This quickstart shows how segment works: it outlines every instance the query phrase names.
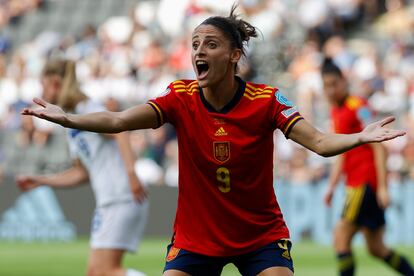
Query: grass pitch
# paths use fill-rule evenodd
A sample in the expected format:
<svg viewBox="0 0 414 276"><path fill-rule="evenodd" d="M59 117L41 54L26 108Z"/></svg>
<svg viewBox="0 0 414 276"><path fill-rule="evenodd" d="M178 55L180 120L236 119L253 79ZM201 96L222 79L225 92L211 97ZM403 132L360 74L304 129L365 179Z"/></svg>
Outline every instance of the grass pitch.
<svg viewBox="0 0 414 276"><path fill-rule="evenodd" d="M0 242L0 276L80 276L85 275L85 270L88 251L88 241L84 239L75 242L65 243L16 243ZM295 267L295 275L304 276L331 276L336 275L336 265L334 253L331 247L318 245L308 242L294 244L292 251ZM146 273L150 276L154 276L161 275L164 262L164 257L168 239L150 238L146 238L141 245L140 250L137 255L130 255L129 253L125 259L125 266L137 269ZM397 275L381 262L374 259L367 255L364 247L355 247L355 252L357 260L357 275L364 276L388 276ZM414 247L397 247L396 249L414 262ZM222 276L240 275L236 269L231 265L227 265Z"/></svg>

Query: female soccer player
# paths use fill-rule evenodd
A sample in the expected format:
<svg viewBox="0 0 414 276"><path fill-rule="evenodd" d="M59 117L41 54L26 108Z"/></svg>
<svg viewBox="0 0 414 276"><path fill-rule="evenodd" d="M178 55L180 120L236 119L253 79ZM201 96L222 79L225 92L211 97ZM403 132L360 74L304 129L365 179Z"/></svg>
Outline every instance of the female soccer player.
<svg viewBox="0 0 414 276"><path fill-rule="evenodd" d="M236 76L237 63L245 52L244 46L251 37L257 37L255 28L235 15L233 9L228 17L213 16L207 19L196 27L192 35L192 62L197 80L179 80L171 83L163 94L145 104L136 106L121 112L101 112L82 115L64 113L62 109L41 99L34 99L40 109L26 109L21 113L36 116L72 128L104 133L147 128L156 128L167 122L176 127L179 150L179 195L172 242L168 247L164 276L199 275L219 275L226 263L233 263L243 275L293 275L293 265L290 253L291 245L288 231L273 191L273 132L277 127L289 138L317 153L326 156L338 154L364 143L378 142L401 136L405 132L386 129L382 127L393 119L389 119L370 125L360 133L349 135L323 134L303 120L295 107L275 88L266 85L247 82Z"/></svg>
<svg viewBox="0 0 414 276"><path fill-rule="evenodd" d="M403 275L414 276L414 270L406 259L386 246L383 239L385 222L384 209L389 205L390 201L387 188L385 150L382 145L377 144L363 145L338 156L332 170L328 187L325 197L325 202L330 206L335 188L342 174L346 176L347 195L341 219L337 224L334 231L334 246L339 264L339 275L344 276L354 276L355 264L351 247L353 237L360 230L363 234L370 254L382 260ZM341 71L330 59L326 59L322 68L322 72L325 94L332 106L331 113L336 133L352 134L361 131L366 124L371 121L373 116L364 99L350 95L346 80Z"/></svg>
<svg viewBox="0 0 414 276"><path fill-rule="evenodd" d="M132 269L124 270L121 266L123 256L126 251L135 252L142 235L147 218L148 206L145 190L135 173L134 166L134 158L127 133L103 135L95 133L71 129L67 132L70 152L74 159L73 166L65 171L51 175L33 176L20 176L17 180L18 186L23 190L28 190L43 185L62 188L76 185L90 181L95 196L96 208L92 223L90 250L87 276L109 275L114 276L141 276L145 274ZM79 90L75 73L75 63L71 61L59 60L51 60L45 66L42 77L43 90L43 97L52 103L57 103L63 110L80 114L104 110L103 106L91 101Z"/></svg>

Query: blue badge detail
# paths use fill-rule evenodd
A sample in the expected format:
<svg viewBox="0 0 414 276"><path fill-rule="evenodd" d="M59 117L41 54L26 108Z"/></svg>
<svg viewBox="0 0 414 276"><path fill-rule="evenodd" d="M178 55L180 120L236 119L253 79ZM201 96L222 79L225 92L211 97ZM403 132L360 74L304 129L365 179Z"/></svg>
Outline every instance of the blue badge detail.
<svg viewBox="0 0 414 276"><path fill-rule="evenodd" d="M298 111L297 107L292 107L290 108L285 110L281 112L284 117L287 118L288 118L294 114L298 112Z"/></svg>
<svg viewBox="0 0 414 276"><path fill-rule="evenodd" d="M92 221L91 225L92 223L92 232L94 232L98 231L100 227L102 224L102 218L101 213L97 210L96 210L93 217Z"/></svg>
<svg viewBox="0 0 414 276"><path fill-rule="evenodd" d="M83 131L76 129L70 129L69 132L70 136L73 138L75 137Z"/></svg>
<svg viewBox="0 0 414 276"><path fill-rule="evenodd" d="M163 97L167 95L171 92L171 90L168 86L167 89L162 92L159 96L159 97Z"/></svg>
<svg viewBox="0 0 414 276"><path fill-rule="evenodd" d="M275 94L276 100L281 104L289 107L293 107L295 105L290 101L278 91Z"/></svg>
<svg viewBox="0 0 414 276"><path fill-rule="evenodd" d="M357 112L357 117L362 121L364 125L366 125L372 122L372 114L370 110L366 107L361 107Z"/></svg>

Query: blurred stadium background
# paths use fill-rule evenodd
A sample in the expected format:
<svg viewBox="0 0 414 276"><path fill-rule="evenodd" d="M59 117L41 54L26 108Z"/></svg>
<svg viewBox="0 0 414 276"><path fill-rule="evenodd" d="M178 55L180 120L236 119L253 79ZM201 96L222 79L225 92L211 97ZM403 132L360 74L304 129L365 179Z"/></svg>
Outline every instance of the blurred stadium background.
<svg viewBox="0 0 414 276"><path fill-rule="evenodd" d="M47 57L66 57L77 61L77 72L83 90L89 97L102 102L111 110L119 110L145 101L161 93L172 79L194 77L190 61L190 34L194 27L211 14L226 14L234 0L0 0L0 275L82 275L86 263L89 222L94 204L89 186L63 191L56 191L43 187L23 195L15 188L14 177L19 174L48 173L63 169L70 164L63 129L44 122L20 117L19 111L30 104L32 97L41 95L39 75ZM406 129L409 135L387 143L389 182L393 204L387 211L388 222L386 240L414 259L414 0L239 0L240 13L261 30L262 37L251 42L247 58L241 66L240 73L248 80L267 83L278 87L291 99L295 101L305 118L326 131L330 130L328 107L323 97L319 66L324 55L332 57L349 78L352 92L366 98L379 117L393 115L397 117L396 127ZM298 275L335 275L334 254L330 247L332 226L339 214L342 198L338 191L333 209L323 207L322 198L331 160L318 157L286 140L279 133L275 133L275 189L295 242L293 253ZM149 186L151 197L151 212L144 243L138 255L128 257L126 261L150 275L160 275L163 264L163 256L171 230L177 195L177 145L173 129L166 126L156 130L133 132L131 138L137 157L137 173ZM390 271L367 256L364 250L359 250L360 275L393 275ZM224 275L238 275L230 267ZM359 247L360 237L355 242Z"/></svg>

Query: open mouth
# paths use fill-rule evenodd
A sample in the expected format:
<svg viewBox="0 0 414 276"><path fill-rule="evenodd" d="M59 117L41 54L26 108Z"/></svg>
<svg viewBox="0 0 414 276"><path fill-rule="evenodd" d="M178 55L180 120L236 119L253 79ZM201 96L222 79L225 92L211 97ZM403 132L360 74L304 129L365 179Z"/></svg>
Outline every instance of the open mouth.
<svg viewBox="0 0 414 276"><path fill-rule="evenodd" d="M199 60L200 61L196 61L196 66L199 80L200 79L202 79L206 77L209 69L209 66L207 62Z"/></svg>

